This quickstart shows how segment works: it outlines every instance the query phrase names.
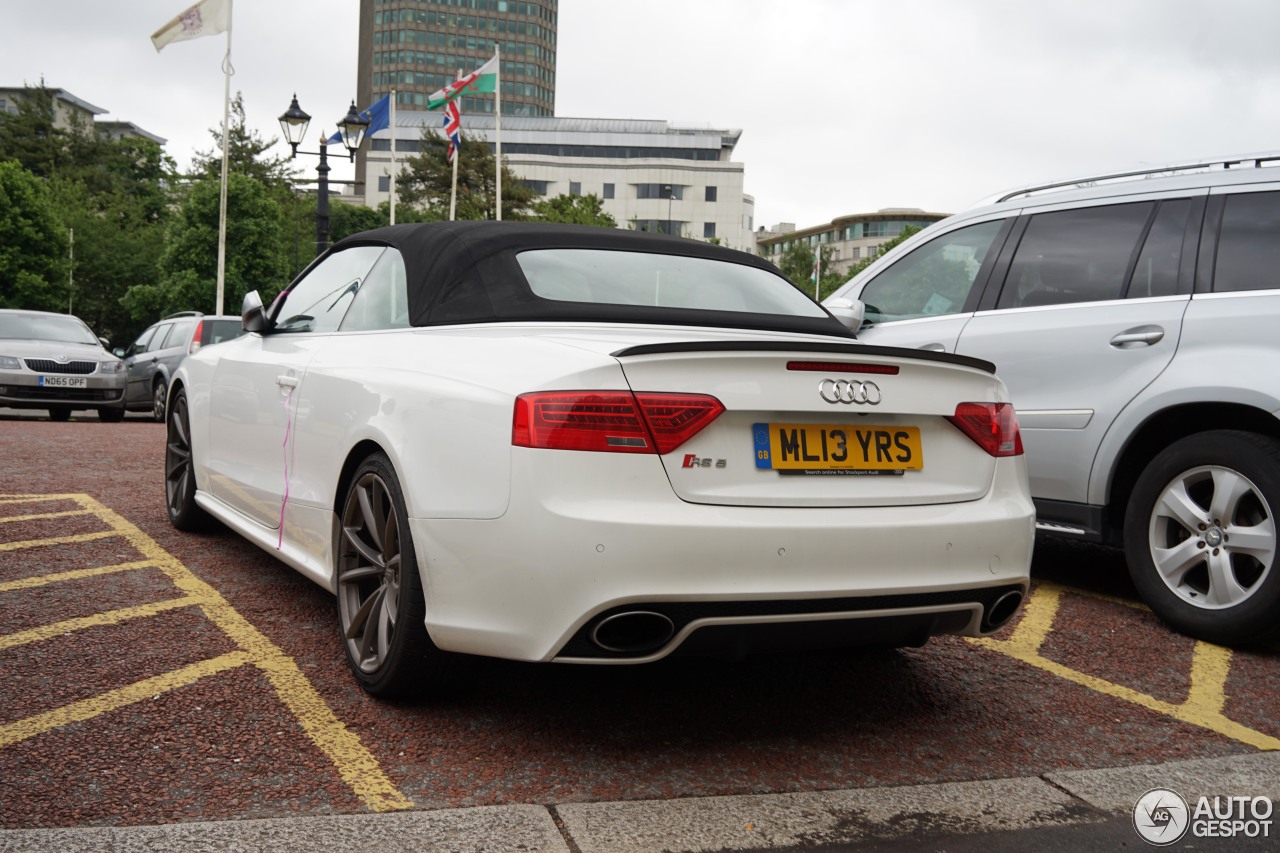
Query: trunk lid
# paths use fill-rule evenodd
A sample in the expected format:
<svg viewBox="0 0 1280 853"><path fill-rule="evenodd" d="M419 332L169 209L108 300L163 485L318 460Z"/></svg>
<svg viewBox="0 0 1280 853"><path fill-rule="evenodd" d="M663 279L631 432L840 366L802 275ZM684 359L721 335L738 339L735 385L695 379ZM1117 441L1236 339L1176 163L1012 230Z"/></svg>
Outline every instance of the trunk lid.
<svg viewBox="0 0 1280 853"><path fill-rule="evenodd" d="M817 341L739 340L664 343L622 347L613 351L633 392L674 392L715 396L726 409L716 420L676 450L660 457L675 493L686 502L720 505L796 507L917 505L967 501L982 498L991 484L996 460L947 420L960 402L1004 402L1008 398L987 364L974 359L903 349Z"/></svg>

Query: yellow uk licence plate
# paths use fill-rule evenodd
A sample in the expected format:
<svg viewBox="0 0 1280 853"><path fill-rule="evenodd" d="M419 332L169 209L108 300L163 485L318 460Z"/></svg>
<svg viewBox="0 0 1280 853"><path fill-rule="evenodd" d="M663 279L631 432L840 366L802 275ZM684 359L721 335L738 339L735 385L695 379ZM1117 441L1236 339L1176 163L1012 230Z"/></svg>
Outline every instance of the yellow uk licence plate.
<svg viewBox="0 0 1280 853"><path fill-rule="evenodd" d="M869 473L874 472L898 472L923 469L922 445L919 428L910 426L855 426L840 424L798 424L758 423L753 425L757 468L791 472Z"/></svg>

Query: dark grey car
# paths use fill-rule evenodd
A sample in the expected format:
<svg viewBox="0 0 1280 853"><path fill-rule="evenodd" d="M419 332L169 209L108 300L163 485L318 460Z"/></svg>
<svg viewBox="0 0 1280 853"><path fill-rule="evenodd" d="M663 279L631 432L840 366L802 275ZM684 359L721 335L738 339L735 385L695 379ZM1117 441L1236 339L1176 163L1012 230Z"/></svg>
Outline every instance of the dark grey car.
<svg viewBox="0 0 1280 853"><path fill-rule="evenodd" d="M128 349L121 352L127 372L126 408L130 411L150 411L156 421L164 421L169 379L183 359L200 348L239 336L243 331L241 318L227 315L205 315L198 312L182 312L171 315L147 328Z"/></svg>

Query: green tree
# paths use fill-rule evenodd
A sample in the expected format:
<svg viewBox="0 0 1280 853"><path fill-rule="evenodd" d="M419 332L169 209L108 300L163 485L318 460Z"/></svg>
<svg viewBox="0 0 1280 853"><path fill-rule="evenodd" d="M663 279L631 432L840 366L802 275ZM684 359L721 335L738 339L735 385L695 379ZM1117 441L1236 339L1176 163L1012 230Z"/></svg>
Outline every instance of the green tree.
<svg viewBox="0 0 1280 853"><path fill-rule="evenodd" d="M220 180L212 176L195 181L171 225L160 261L160 279L156 284L131 287L123 300L132 317L140 321L153 319L178 310L215 311ZM228 196L224 309L235 314L246 292L257 289L267 303L288 283L292 255L285 243L279 206L260 181L235 173L228 175Z"/></svg>
<svg viewBox="0 0 1280 853"><path fill-rule="evenodd" d="M446 159L447 141L435 131L423 128L421 152L407 160L398 182L400 198L406 205L417 208L425 221L448 219L453 166ZM463 134L458 171L456 220L493 220L496 194L495 177L495 158L486 141ZM503 164L502 173L502 219L507 220L525 219L537 193Z"/></svg>
<svg viewBox="0 0 1280 853"><path fill-rule="evenodd" d="M384 202L377 208L348 204L339 200L330 199L330 222L331 240L335 242L353 234L389 225L389 203ZM407 221L398 215L398 221ZM398 208L397 213L402 213Z"/></svg>
<svg viewBox="0 0 1280 853"><path fill-rule="evenodd" d="M276 143L277 139L264 140L257 132L247 128L241 92L237 93L230 106L231 118L228 133L228 173L250 177L271 190L272 196L282 201L289 200L292 187L299 178L298 169L291 158L266 154ZM208 131L215 142L212 150L195 152L191 169L193 177L211 177L220 180L222 156L222 133L220 128L212 128ZM338 152L346 151L339 145Z"/></svg>
<svg viewBox="0 0 1280 853"><path fill-rule="evenodd" d="M16 112L0 112L0 160L15 159L30 173L43 178L53 175L66 161L69 132L55 126L55 100L56 90L46 87L42 79L37 86L26 86L22 96L16 100Z"/></svg>
<svg viewBox="0 0 1280 853"><path fill-rule="evenodd" d="M0 161L0 307L42 310L60 310L66 305L67 289L65 280L66 230L50 200L47 188L39 179L15 160Z"/></svg>
<svg viewBox="0 0 1280 853"><path fill-rule="evenodd" d="M157 260L162 253L175 173L173 163L152 140L133 138L115 139L77 134L71 149L81 152L49 182L51 193L63 221L75 233L74 286L69 302L73 311L104 336L116 341L129 340L141 329L122 302L131 286L153 284L158 281Z"/></svg>
<svg viewBox="0 0 1280 853"><path fill-rule="evenodd" d="M538 200L532 204L530 218L542 221L616 228L618 223L611 215L604 211L602 199L594 194L574 196L564 195Z"/></svg>
<svg viewBox="0 0 1280 853"><path fill-rule="evenodd" d="M814 251L807 243L796 242L786 249L777 262L778 267L794 286L811 296L824 297L849 278L848 275L834 272L832 266L833 248L828 244L820 244L819 253L822 274L816 295L813 279L814 265Z"/></svg>

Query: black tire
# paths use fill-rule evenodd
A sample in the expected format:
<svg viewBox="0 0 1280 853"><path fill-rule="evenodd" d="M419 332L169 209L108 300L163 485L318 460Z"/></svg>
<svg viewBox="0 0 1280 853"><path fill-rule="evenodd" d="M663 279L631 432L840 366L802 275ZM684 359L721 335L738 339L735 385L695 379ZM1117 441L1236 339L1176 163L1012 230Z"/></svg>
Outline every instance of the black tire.
<svg viewBox="0 0 1280 853"><path fill-rule="evenodd" d="M126 412L125 407L121 407L105 408L98 408L97 415L100 421L114 423L123 422Z"/></svg>
<svg viewBox="0 0 1280 853"><path fill-rule="evenodd" d="M1280 442L1258 434L1229 429L1199 433L1175 442L1155 457L1139 478L1128 504L1124 535L1127 561L1134 584L1153 611L1179 632L1222 645L1253 645L1280 638L1280 568L1277 564L1280 499Z"/></svg>
<svg viewBox="0 0 1280 853"><path fill-rule="evenodd" d="M157 422L165 422L166 418L166 411L168 387L166 379L160 378L154 385L152 399L152 418Z"/></svg>
<svg viewBox="0 0 1280 853"><path fill-rule="evenodd" d="M388 457L375 452L358 467L344 497L336 548L339 628L349 666L363 690L382 699L418 695L434 684L444 672L447 657L432 644L424 625L426 606L401 487Z"/></svg>
<svg viewBox="0 0 1280 853"><path fill-rule="evenodd" d="M56 422L65 422L70 420L72 412L71 409L65 407L49 408L49 419Z"/></svg>
<svg viewBox="0 0 1280 853"><path fill-rule="evenodd" d="M176 529L187 532L196 532L206 530L212 525L212 518L195 503L196 484L192 456L192 447L188 408L185 390L180 387L175 394L168 418L165 464L165 478L166 502L169 520Z"/></svg>

